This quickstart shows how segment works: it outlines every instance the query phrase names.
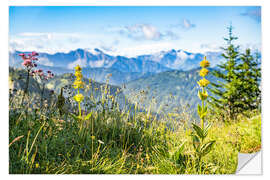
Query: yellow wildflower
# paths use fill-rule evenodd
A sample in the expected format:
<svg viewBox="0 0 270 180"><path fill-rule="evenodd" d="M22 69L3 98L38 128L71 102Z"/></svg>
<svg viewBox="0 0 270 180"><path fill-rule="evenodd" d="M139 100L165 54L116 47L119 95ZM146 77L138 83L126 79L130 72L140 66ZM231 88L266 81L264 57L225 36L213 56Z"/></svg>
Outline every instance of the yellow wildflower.
<svg viewBox="0 0 270 180"><path fill-rule="evenodd" d="M77 79L81 79L82 77L82 73L80 71L76 71L75 74L75 75Z"/></svg>
<svg viewBox="0 0 270 180"><path fill-rule="evenodd" d="M39 163L37 163L35 164L36 168L39 168Z"/></svg>
<svg viewBox="0 0 270 180"><path fill-rule="evenodd" d="M148 154L147 155L146 153L146 158L149 162L150 158Z"/></svg>
<svg viewBox="0 0 270 180"><path fill-rule="evenodd" d="M211 82L204 78L202 79L197 82L200 87L205 87Z"/></svg>
<svg viewBox="0 0 270 180"><path fill-rule="evenodd" d="M83 82L80 80L75 80L75 83L74 81L73 86L75 89L82 88L84 87L84 82Z"/></svg>
<svg viewBox="0 0 270 180"><path fill-rule="evenodd" d="M200 66L204 68L206 68L210 66L210 62L205 58L207 57L204 57L203 61L200 62Z"/></svg>
<svg viewBox="0 0 270 180"><path fill-rule="evenodd" d="M205 77L209 72L209 70L205 68L202 68L199 73L199 74L201 77Z"/></svg>
<svg viewBox="0 0 270 180"><path fill-rule="evenodd" d="M81 71L82 70L80 66L78 64L75 68L75 71Z"/></svg>
<svg viewBox="0 0 270 180"><path fill-rule="evenodd" d="M74 97L74 100L78 102L79 104L82 100L83 102L84 96L83 95L79 93L80 94L76 94Z"/></svg>

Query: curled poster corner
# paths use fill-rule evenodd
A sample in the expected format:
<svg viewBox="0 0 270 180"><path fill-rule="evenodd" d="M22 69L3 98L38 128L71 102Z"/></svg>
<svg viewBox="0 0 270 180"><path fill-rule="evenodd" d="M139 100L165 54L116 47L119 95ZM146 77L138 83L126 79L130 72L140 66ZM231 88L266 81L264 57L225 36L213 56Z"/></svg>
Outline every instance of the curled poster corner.
<svg viewBox="0 0 270 180"><path fill-rule="evenodd" d="M238 164L236 172L236 174L243 175L260 175L262 174L261 159L261 151L258 152L249 154L242 153L238 153Z"/></svg>

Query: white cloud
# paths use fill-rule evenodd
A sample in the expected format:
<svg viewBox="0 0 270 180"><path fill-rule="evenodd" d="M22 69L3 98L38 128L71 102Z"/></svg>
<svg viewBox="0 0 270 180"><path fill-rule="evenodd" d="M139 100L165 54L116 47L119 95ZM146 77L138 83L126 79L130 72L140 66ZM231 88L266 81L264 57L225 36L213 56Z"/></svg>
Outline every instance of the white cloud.
<svg viewBox="0 0 270 180"><path fill-rule="evenodd" d="M220 44L212 43L202 43L204 44L200 44L200 50L198 50L202 53L212 51L212 52L216 52L222 50L220 49L221 45Z"/></svg>
<svg viewBox="0 0 270 180"><path fill-rule="evenodd" d="M69 68L67 69L74 69L74 67L78 65L82 67L82 68L87 67L87 63L86 59L77 59L77 60L71 63L69 63L67 67Z"/></svg>
<svg viewBox="0 0 270 180"><path fill-rule="evenodd" d="M117 50L114 54L130 57L135 57L139 55L148 54L152 54L157 53L161 51L166 51L171 49L174 48L174 44L169 42L161 42L157 43L149 43L132 45L127 47L123 47L123 48Z"/></svg>
<svg viewBox="0 0 270 180"><path fill-rule="evenodd" d="M259 43L246 43L248 44L244 44L240 45L240 50L243 51L245 51L248 47L251 51L255 51L253 52L257 51L261 51L261 44Z"/></svg>
<svg viewBox="0 0 270 180"><path fill-rule="evenodd" d="M27 32L23 32L25 33L20 33L19 36L26 37L38 37L46 39L51 40L53 36L53 33L37 33Z"/></svg>
<svg viewBox="0 0 270 180"><path fill-rule="evenodd" d="M159 39L161 35L161 33L157 31L157 30L154 26L148 25L141 25L141 28L144 35L146 39L154 40L155 39Z"/></svg>
<svg viewBox="0 0 270 180"><path fill-rule="evenodd" d="M93 37L93 35L80 34L76 33L35 33L26 32L10 36L9 43L9 47L10 51L14 50L27 51L34 51L51 53L62 52L67 52L73 49L77 49L81 46L88 47L86 46L90 44L97 47L96 39L101 37Z"/></svg>
<svg viewBox="0 0 270 180"><path fill-rule="evenodd" d="M226 47L226 43L225 42L221 43L209 42L210 43L204 42L197 42L189 45L187 49L186 47L182 48L183 49L186 51L194 53L200 53L204 54L208 52L220 52L222 51L221 47ZM242 52L246 49L249 48L253 51L255 52L258 51L256 50L261 51L261 43L242 43L237 45L241 46L240 47L239 51ZM188 57L191 58L192 60L192 57Z"/></svg>
<svg viewBox="0 0 270 180"><path fill-rule="evenodd" d="M11 39L9 42L9 51L14 51L20 49L25 49L25 45L23 40L19 39L15 38L17 39Z"/></svg>
<svg viewBox="0 0 270 180"><path fill-rule="evenodd" d="M106 29L106 31L111 32L115 32L125 36L131 39L136 40L154 40L173 39L178 39L178 35L171 31L162 32L158 30L155 26L148 24L136 24L134 25L122 27L110 27Z"/></svg>
<svg viewBox="0 0 270 180"><path fill-rule="evenodd" d="M196 25L191 23L188 19L183 19L182 26L184 29L190 29L195 27Z"/></svg>
<svg viewBox="0 0 270 180"><path fill-rule="evenodd" d="M135 25L123 27L125 28L121 31L120 32L121 34L125 34L129 37L133 39L139 40L143 39L150 40L159 40L161 38L161 34L157 29L157 28L151 25L147 24L135 24Z"/></svg>
<svg viewBox="0 0 270 180"><path fill-rule="evenodd" d="M39 64L47 66L53 66L53 62L49 61L49 59L45 57L42 57L38 58L37 64Z"/></svg>
<svg viewBox="0 0 270 180"><path fill-rule="evenodd" d="M179 28L180 27L186 30L188 30L196 27L196 25L192 23L191 22L190 20L185 18L186 19L184 19L179 23L175 24L171 24L170 27L175 28Z"/></svg>
<svg viewBox="0 0 270 180"><path fill-rule="evenodd" d="M244 13L241 13L242 16L247 16L253 19L259 23L261 22L261 7L251 7L247 9L246 10Z"/></svg>

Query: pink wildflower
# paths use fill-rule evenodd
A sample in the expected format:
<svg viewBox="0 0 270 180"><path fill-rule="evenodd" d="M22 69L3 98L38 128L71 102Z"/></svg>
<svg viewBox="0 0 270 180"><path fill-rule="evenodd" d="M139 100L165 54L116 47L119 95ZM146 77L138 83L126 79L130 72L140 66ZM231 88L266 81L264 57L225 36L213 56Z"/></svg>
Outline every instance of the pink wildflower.
<svg viewBox="0 0 270 180"><path fill-rule="evenodd" d="M25 61L21 64L24 66L31 66L32 64L31 60L27 59L28 60L23 60Z"/></svg>

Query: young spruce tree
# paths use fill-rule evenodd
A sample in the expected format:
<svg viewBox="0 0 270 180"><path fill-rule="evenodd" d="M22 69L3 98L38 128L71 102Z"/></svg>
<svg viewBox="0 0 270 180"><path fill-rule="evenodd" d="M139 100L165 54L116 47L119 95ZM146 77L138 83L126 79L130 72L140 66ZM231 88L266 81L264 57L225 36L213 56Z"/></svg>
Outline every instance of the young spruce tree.
<svg viewBox="0 0 270 180"><path fill-rule="evenodd" d="M250 49L246 49L245 53L241 54L240 58L241 62L238 67L239 71L239 78L241 81L241 94L240 94L242 106L242 110L247 111L248 111L260 108L261 96L261 92L259 86L261 79L261 71L259 57L259 53L256 53L255 58L251 55L251 53Z"/></svg>
<svg viewBox="0 0 270 180"><path fill-rule="evenodd" d="M240 101L239 90L241 82L238 75L237 68L239 60L239 46L233 45L234 41L238 39L237 37L233 36L232 29L234 28L230 25L228 28L229 34L228 32L228 37L223 39L227 42L227 46L222 48L224 52L222 55L226 60L224 64L218 65L218 70L213 71L213 75L218 78L217 83L211 83L212 87L209 89L212 94L210 102L209 102L213 110L221 115L225 115L231 120L235 119L237 113L240 111L242 104Z"/></svg>

